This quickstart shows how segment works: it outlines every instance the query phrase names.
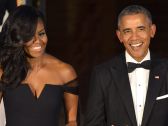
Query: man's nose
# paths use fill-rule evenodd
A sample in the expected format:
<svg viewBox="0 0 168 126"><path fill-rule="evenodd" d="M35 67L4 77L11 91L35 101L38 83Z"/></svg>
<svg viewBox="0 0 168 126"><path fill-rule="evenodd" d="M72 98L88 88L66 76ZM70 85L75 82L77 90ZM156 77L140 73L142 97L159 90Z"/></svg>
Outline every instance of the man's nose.
<svg viewBox="0 0 168 126"><path fill-rule="evenodd" d="M132 34L131 38L132 40L136 40L138 38L138 34L135 30Z"/></svg>

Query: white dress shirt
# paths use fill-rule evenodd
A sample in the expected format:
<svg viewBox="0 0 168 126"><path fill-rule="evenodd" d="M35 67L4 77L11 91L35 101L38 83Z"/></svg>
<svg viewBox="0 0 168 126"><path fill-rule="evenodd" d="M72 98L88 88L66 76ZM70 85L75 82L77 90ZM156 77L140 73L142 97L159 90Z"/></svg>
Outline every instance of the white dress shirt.
<svg viewBox="0 0 168 126"><path fill-rule="evenodd" d="M136 68L133 72L129 73L128 72L129 79L132 95L134 106L137 122L138 126L141 126L141 124L143 116L144 109L146 97L147 89L148 89L149 73L151 71L143 68ZM125 53L126 58L126 62L140 63L146 60L150 60L150 53L148 49L148 52L144 59L140 62L138 62L129 55L127 51Z"/></svg>

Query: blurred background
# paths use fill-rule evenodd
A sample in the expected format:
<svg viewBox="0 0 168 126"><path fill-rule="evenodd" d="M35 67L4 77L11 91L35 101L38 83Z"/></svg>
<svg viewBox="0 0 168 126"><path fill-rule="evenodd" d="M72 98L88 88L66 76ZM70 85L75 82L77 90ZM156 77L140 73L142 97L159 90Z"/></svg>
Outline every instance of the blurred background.
<svg viewBox="0 0 168 126"><path fill-rule="evenodd" d="M168 1L164 0L101 0L27 0L27 4L29 4L38 8L43 12L46 17L47 23L47 33L49 41L47 48L47 52L64 61L72 65L75 69L79 77L80 93L80 99L79 103L80 115L79 119L82 126L83 120L83 115L86 109L86 104L88 92L89 80L90 75L91 71L94 66L110 59L115 55L123 51L123 46L119 42L116 36L115 32L117 24L117 16L120 11L127 5L133 4L137 4L142 5L148 9L149 9L152 14L154 23L156 24L157 28L156 36L151 43L151 51L158 54L162 56L168 57L168 17L166 13L168 13Z"/></svg>

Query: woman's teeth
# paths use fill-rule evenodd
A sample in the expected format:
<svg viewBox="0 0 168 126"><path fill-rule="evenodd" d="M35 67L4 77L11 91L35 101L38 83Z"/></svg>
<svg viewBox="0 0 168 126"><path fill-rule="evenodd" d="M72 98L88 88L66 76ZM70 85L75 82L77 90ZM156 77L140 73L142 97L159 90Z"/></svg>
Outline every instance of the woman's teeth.
<svg viewBox="0 0 168 126"><path fill-rule="evenodd" d="M35 50L41 49L41 46L36 46L38 47L33 47L34 51Z"/></svg>

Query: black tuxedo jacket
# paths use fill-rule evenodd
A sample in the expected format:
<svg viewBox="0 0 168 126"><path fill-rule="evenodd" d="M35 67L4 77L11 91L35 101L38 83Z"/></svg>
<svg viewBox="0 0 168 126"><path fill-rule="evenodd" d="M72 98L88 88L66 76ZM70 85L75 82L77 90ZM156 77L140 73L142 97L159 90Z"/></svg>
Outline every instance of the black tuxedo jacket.
<svg viewBox="0 0 168 126"><path fill-rule="evenodd" d="M84 126L137 126L136 118L134 108L131 90L129 80L126 63L124 54L116 57L110 61L101 65L97 66L94 70L91 77L90 89L88 100L87 110L86 115L85 122ZM156 59L151 56L151 68L149 78L148 88L143 116L142 122L142 126L168 126L168 97L166 97L168 93L168 72L167 67L168 67L166 59ZM156 98L160 97L160 99Z"/></svg>

